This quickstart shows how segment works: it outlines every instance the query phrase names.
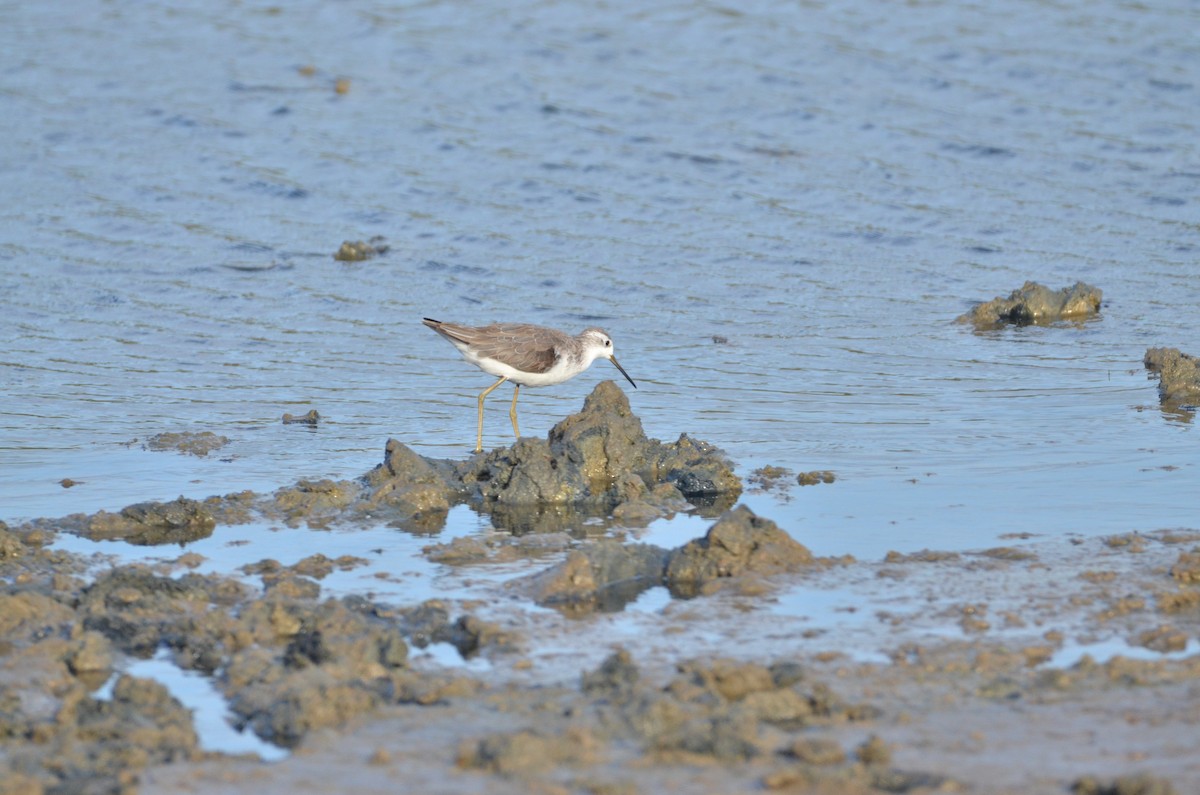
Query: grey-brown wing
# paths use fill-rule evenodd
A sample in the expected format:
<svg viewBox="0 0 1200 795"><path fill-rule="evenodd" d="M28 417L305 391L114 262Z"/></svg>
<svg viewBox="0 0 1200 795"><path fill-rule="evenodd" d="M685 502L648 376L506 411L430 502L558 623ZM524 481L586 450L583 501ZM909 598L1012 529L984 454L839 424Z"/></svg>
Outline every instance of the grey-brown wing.
<svg viewBox="0 0 1200 795"><path fill-rule="evenodd" d="M570 344L571 338L553 329L527 324L500 323L479 327L443 322L426 322L430 327L456 344L468 346L473 354L480 357L494 359L524 372L544 373L553 367L565 345Z"/></svg>
<svg viewBox="0 0 1200 795"><path fill-rule="evenodd" d="M474 330L476 334L471 344L474 351L481 356L494 359L523 372L534 373L544 373L551 369L559 357L564 342L570 338L552 329L524 324L494 324Z"/></svg>

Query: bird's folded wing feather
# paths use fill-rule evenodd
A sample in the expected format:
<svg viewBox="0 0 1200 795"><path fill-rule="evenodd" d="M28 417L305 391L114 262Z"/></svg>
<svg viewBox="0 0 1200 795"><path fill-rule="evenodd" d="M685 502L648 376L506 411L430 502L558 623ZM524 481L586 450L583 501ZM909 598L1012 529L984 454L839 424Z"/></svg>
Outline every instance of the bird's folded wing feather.
<svg viewBox="0 0 1200 795"><path fill-rule="evenodd" d="M479 328L443 323L437 329L441 334L470 346L472 353L478 357L494 359L523 372L542 373L549 371L558 359L553 330L533 327L521 324L497 324Z"/></svg>

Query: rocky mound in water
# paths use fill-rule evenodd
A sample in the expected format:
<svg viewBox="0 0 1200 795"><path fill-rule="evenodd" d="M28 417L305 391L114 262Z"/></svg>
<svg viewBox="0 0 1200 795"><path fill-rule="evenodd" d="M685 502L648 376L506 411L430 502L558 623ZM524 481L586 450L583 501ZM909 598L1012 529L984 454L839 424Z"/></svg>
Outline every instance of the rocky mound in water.
<svg viewBox="0 0 1200 795"><path fill-rule="evenodd" d="M627 526L643 526L658 517L691 507L714 517L733 505L743 487L724 454L710 444L682 435L672 444L648 438L619 386L605 380L585 399L583 410L560 421L544 439L522 438L512 445L460 460L425 458L395 438L387 440L384 462L354 480L304 480L268 495L242 492L199 501L181 497L174 501L137 503L116 513L76 514L56 520L39 520L32 524L40 529L69 532L98 540L119 540L146 545L189 542L210 535L216 525L242 523L261 516L288 524L321 527L340 522L383 522L415 532L439 532L452 505L467 503L489 516L496 527L520 533L566 529L591 516L612 516Z"/></svg>
<svg viewBox="0 0 1200 795"><path fill-rule="evenodd" d="M711 445L684 435L671 444L648 438L622 390L611 381L603 381L586 398L582 411L557 423L545 439L522 438L512 445L460 461L423 458L395 439L388 441L385 461L362 479L365 490L359 510L377 510L386 506L400 522L420 523L432 513L443 513L455 502L468 502L491 517L495 526L519 532L562 529L564 507L594 515L621 514L642 524L688 504L717 512L731 506L743 487L725 456Z"/></svg>
<svg viewBox="0 0 1200 795"><path fill-rule="evenodd" d="M1149 371L1158 375L1159 379L1158 389L1160 400L1164 408L1171 410L1200 406L1200 360L1175 348L1149 348L1144 357L1144 364Z"/></svg>
<svg viewBox="0 0 1200 795"><path fill-rule="evenodd" d="M1008 298L999 297L977 306L969 312L956 319L959 323L971 323L978 329L992 329L1008 324L1023 325L1048 324L1064 320L1078 320L1097 314L1101 305L1102 291L1083 282L1055 291L1033 281L1027 281L1022 287L1012 292Z"/></svg>
<svg viewBox="0 0 1200 795"><path fill-rule="evenodd" d="M677 507L684 501L702 507L727 508L740 493L743 486L722 453L709 444L683 436L669 444L646 437L640 419L632 413L626 394L612 381L602 381L585 400L583 410L564 419L552 428L546 440L522 439L510 447L494 450L486 455L451 464L447 482L493 516L505 513L504 509L568 505L586 507L595 512L611 513L618 505L634 503Z"/></svg>

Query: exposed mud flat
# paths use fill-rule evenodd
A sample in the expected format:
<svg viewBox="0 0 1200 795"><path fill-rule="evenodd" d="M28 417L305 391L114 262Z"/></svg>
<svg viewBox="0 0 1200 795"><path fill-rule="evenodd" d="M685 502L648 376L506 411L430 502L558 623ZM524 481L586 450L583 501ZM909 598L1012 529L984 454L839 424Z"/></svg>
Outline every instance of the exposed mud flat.
<svg viewBox="0 0 1200 795"><path fill-rule="evenodd" d="M1006 545L968 553L929 550L868 561L816 555L774 522L734 502L742 486L719 451L685 436L671 445L646 438L618 388L606 381L544 441L530 439L462 461L427 460L393 439L382 464L355 480L301 484L274 492L132 505L122 510L0 527L0 737L0 792L365 791L513 792L793 791L798 792L1191 792L1200 789L1194 739L1200 726L1200 531L1178 530L1095 539L1013 536ZM394 605L362 595L325 597L321 582L333 572L363 566L363 558L314 552L290 566L268 559L227 574L197 574L192 552L158 564L106 566L50 547L59 532L148 545L185 544L261 515L288 524L355 526L386 519L407 532L435 532L451 504L466 502L511 532L426 545L423 554L438 565L470 574L521 560L527 573L488 584L472 596ZM162 683L124 673L129 661L153 656L211 678L237 727L294 753L276 763L206 750L187 710ZM631 540L647 517L685 511L716 515L703 535L669 549ZM581 514L628 517L599 536L561 532ZM791 473L761 472L758 485L775 489Z"/></svg>

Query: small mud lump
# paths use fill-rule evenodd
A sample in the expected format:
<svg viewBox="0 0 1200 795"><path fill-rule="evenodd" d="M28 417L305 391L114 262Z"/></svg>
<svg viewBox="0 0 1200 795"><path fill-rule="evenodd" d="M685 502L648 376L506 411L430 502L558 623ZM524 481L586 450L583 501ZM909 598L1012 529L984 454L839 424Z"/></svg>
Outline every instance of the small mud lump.
<svg viewBox="0 0 1200 795"><path fill-rule="evenodd" d="M991 301L981 304L956 320L961 323L971 323L978 329L993 329L1009 323L1019 325L1048 324L1063 320L1075 320L1098 314L1101 305L1102 291L1083 282L1055 291L1033 281L1027 281L1022 287L1012 292L1008 298L997 297Z"/></svg>
<svg viewBox="0 0 1200 795"><path fill-rule="evenodd" d="M1158 389L1160 400L1164 407L1175 408L1200 405L1200 360L1175 348L1150 348L1145 353L1144 360L1145 368L1159 377Z"/></svg>
<svg viewBox="0 0 1200 795"><path fill-rule="evenodd" d="M752 572L765 575L797 570L814 562L811 552L768 519L757 516L748 507L741 505L725 513L708 531L704 538L696 539L673 551L668 560L666 570L667 583L672 591L686 595L696 594L703 585L719 578L733 577Z"/></svg>
<svg viewBox="0 0 1200 795"><path fill-rule="evenodd" d="M88 518L84 527L78 533L93 540L120 540L139 545L154 545L172 543L182 544L211 536L216 524L215 520L202 503L181 496L176 500L165 503L151 501L130 505L114 515L103 510Z"/></svg>

